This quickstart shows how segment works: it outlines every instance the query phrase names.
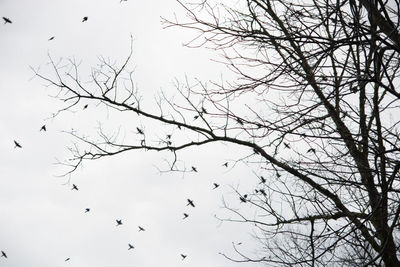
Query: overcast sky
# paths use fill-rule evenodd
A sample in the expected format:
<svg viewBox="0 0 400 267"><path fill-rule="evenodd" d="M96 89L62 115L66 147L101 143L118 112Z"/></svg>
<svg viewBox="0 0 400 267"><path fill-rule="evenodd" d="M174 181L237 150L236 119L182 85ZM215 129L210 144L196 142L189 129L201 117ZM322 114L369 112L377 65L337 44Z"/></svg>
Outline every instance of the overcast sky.
<svg viewBox="0 0 400 267"><path fill-rule="evenodd" d="M173 78L182 79L187 75L205 80L217 79L225 70L223 66L212 62L213 53L203 49L187 49L181 44L194 36L192 32L176 28L162 30L160 17L182 16L182 10L174 0L143 1L131 0L121 3L117 0L34 0L0 0L0 16L9 18L13 24L0 24L0 131L0 249L7 253L8 258L0 257L0 266L139 266L143 267L162 266L234 266L218 252L236 257L231 242L242 242L239 248L248 253L255 253L258 245L251 237L251 225L222 223L213 216L228 218L233 216L222 208L222 196L236 206L240 204L231 186L246 191L259 181L252 171L239 164L233 171L220 165L237 157L237 148L220 145L185 151L183 156L200 171L194 174L169 173L160 175L157 168L168 155L145 152L135 152L84 164L70 177L56 177L63 171L60 165L54 165L56 159L65 160L69 155L66 147L71 144L71 137L61 131L81 126L94 127L97 121L119 119L100 115L92 105L87 111L61 115L55 119L48 119L61 106L42 80L34 79L30 67L39 68L45 73L48 69L48 53L54 58L65 57L75 58L88 68L95 65L100 55L121 61L129 53L130 35L134 38L134 53L135 81L141 90L150 95L158 91L173 92ZM186 207L186 198L195 200L196 208ZM22 149L14 148L14 139L21 144ZM46 132L38 131L44 123L48 127ZM212 190L213 182L221 184L220 188ZM123 225L117 227L115 219L122 219ZM71 190L72 184L78 185L79 191ZM147 231L137 232L140 224ZM184 212L190 214L186 220L182 220ZM128 252L128 243L136 247ZM180 253L188 255L183 262ZM82 24L85 15L89 19ZM85 208L90 208L90 212L85 213ZM54 35L54 40L48 41Z"/></svg>

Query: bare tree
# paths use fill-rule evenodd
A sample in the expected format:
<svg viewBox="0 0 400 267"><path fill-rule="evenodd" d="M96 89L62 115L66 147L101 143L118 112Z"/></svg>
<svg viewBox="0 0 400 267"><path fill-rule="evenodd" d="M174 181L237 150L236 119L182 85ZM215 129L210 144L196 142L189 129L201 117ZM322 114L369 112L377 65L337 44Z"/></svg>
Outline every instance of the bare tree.
<svg viewBox="0 0 400 267"><path fill-rule="evenodd" d="M164 20L166 28L176 26L191 29L199 35L186 45L192 47L208 46L220 52L224 63L237 75L235 80L222 83L205 84L200 81L176 82L177 96L173 97L162 94L157 102L159 111L146 110L129 69L130 55L121 66L101 58L99 66L91 73L92 83L88 85L81 81L78 65L71 61L66 65L58 64L51 59L55 77L35 73L58 90L57 95L66 105L59 111L74 110L84 100L107 106L122 112L131 112L146 121L157 121L165 132L186 132L178 138L169 134L157 141L140 127L133 131L138 141L121 140L118 135L108 135L101 131L98 138L89 138L73 133L88 149L71 148L73 157L68 163L72 172L84 161L110 156L135 149L170 151L173 156L169 166L170 171L185 171L178 161L180 150L213 142L224 142L249 148L247 157L239 159L263 169L263 176L253 192L243 195L238 192L242 205L250 205L258 210L257 216L248 216L225 204L238 218L231 220L255 224L258 239L262 245L264 254L257 258L249 258L234 246L241 257L232 261L263 262L268 266L399 266L400 164L399 109L400 93L398 89L400 63L399 2L391 0L312 0L257 0L237 1L229 5L204 0L197 4L181 4L188 14L186 20Z"/></svg>

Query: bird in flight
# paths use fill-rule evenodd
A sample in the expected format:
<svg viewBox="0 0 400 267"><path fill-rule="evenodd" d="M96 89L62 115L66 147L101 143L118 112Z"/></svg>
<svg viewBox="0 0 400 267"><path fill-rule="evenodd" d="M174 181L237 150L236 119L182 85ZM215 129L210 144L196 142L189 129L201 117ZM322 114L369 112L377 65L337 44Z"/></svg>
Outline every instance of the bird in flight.
<svg viewBox="0 0 400 267"><path fill-rule="evenodd" d="M143 135L144 134L143 130L137 127L138 128L136 128L138 133Z"/></svg>
<svg viewBox="0 0 400 267"><path fill-rule="evenodd" d="M133 249L134 249L134 246L130 244L127 245L129 246L128 250Z"/></svg>
<svg viewBox="0 0 400 267"><path fill-rule="evenodd" d="M88 104L85 104L83 108L84 109L88 108Z"/></svg>
<svg viewBox="0 0 400 267"><path fill-rule="evenodd" d="M71 191L72 190L77 190L78 191L79 190L77 186L74 184L73 183Z"/></svg>
<svg viewBox="0 0 400 267"><path fill-rule="evenodd" d="M247 195L243 195L245 196L242 196L239 198L241 202L246 203L247 201L246 197L247 199Z"/></svg>
<svg viewBox="0 0 400 267"><path fill-rule="evenodd" d="M182 260L184 260L187 256L188 255L181 254Z"/></svg>
<svg viewBox="0 0 400 267"><path fill-rule="evenodd" d="M189 199L187 199L188 204L185 206L191 205L189 206L195 207L193 200Z"/></svg>
<svg viewBox="0 0 400 267"><path fill-rule="evenodd" d="M85 213L90 212L90 208L86 208L85 211Z"/></svg>
<svg viewBox="0 0 400 267"><path fill-rule="evenodd" d="M83 16L82 22L86 22L88 19L88 17L86 15L84 18Z"/></svg>
<svg viewBox="0 0 400 267"><path fill-rule="evenodd" d="M191 171L198 172L196 167L192 166L191 168L193 170Z"/></svg>
<svg viewBox="0 0 400 267"><path fill-rule="evenodd" d="M117 224L116 226L122 225L123 224L121 218L119 221L118 219L116 220Z"/></svg>
<svg viewBox="0 0 400 267"><path fill-rule="evenodd" d="M55 36L53 36L49 38L48 41L54 40Z"/></svg>
<svg viewBox="0 0 400 267"><path fill-rule="evenodd" d="M22 147L18 142L14 140L15 147L13 148L22 148Z"/></svg>
<svg viewBox="0 0 400 267"><path fill-rule="evenodd" d="M145 229L143 227L139 226L138 225L139 231L140 232L141 231L145 231Z"/></svg>
<svg viewBox="0 0 400 267"><path fill-rule="evenodd" d="M183 212L184 218L182 219L186 219L189 215L190 214L184 213Z"/></svg>
<svg viewBox="0 0 400 267"><path fill-rule="evenodd" d="M66 260L65 258L65 262L69 261L70 259L71 258L67 258Z"/></svg>
<svg viewBox="0 0 400 267"><path fill-rule="evenodd" d="M259 183L265 183L266 181L266 179L262 176L260 176L261 182Z"/></svg>
<svg viewBox="0 0 400 267"><path fill-rule="evenodd" d="M222 166L228 167L228 162L225 162Z"/></svg>
<svg viewBox="0 0 400 267"><path fill-rule="evenodd" d="M12 22L9 18L5 17L3 17L4 23L5 24L9 23L10 25Z"/></svg>
<svg viewBox="0 0 400 267"><path fill-rule="evenodd" d="M285 148L291 149L290 148L290 144L288 143L284 143Z"/></svg>
<svg viewBox="0 0 400 267"><path fill-rule="evenodd" d="M4 257L7 258L7 256L5 252L3 251L1 251L1 256L0 257Z"/></svg>
<svg viewBox="0 0 400 267"><path fill-rule="evenodd" d="M40 129L40 131L47 131L46 125L43 125Z"/></svg>
<svg viewBox="0 0 400 267"><path fill-rule="evenodd" d="M213 189L215 189L219 187L219 184L215 183L213 183L214 187Z"/></svg>
<svg viewBox="0 0 400 267"><path fill-rule="evenodd" d="M307 150L307 153L313 152L311 153L316 153L316 150L313 148L311 148Z"/></svg>

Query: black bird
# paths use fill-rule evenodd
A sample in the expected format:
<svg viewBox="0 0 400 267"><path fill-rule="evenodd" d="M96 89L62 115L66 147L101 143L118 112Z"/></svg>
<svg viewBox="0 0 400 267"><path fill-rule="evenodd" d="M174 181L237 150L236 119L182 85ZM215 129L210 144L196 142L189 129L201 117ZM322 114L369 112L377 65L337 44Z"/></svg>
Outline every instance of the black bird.
<svg viewBox="0 0 400 267"><path fill-rule="evenodd" d="M280 172L276 172L276 174L278 178L282 176L278 173Z"/></svg>
<svg viewBox="0 0 400 267"><path fill-rule="evenodd" d="M187 199L188 205L187 203L187 207L189 205L193 207L195 207L193 200L189 199Z"/></svg>
<svg viewBox="0 0 400 267"><path fill-rule="evenodd" d="M171 135L169 134L165 137L167 137L167 139L171 139Z"/></svg>
<svg viewBox="0 0 400 267"><path fill-rule="evenodd" d="M265 197L266 195L266 194L264 190L265 189L259 189L259 193L260 191Z"/></svg>
<svg viewBox="0 0 400 267"><path fill-rule="evenodd" d="M71 190L77 190L78 191L79 190L77 186L75 184L71 185L73 186Z"/></svg>
<svg viewBox="0 0 400 267"><path fill-rule="evenodd" d="M193 166L191 167L192 169L192 171L197 172L197 168Z"/></svg>
<svg viewBox="0 0 400 267"><path fill-rule="evenodd" d="M183 219L186 219L189 215L187 213L183 213L184 217Z"/></svg>
<svg viewBox="0 0 400 267"><path fill-rule="evenodd" d="M187 256L188 255L181 254L182 260L184 260Z"/></svg>
<svg viewBox="0 0 400 267"><path fill-rule="evenodd" d="M133 249L134 249L134 246L130 244L127 245L129 246L128 250Z"/></svg>
<svg viewBox="0 0 400 267"><path fill-rule="evenodd" d="M5 252L3 251L1 251L1 256L0 257L4 257L7 258L7 256Z"/></svg>
<svg viewBox="0 0 400 267"><path fill-rule="evenodd" d="M67 258L66 260L65 258L65 262L69 261L70 259L71 258Z"/></svg>
<svg viewBox="0 0 400 267"><path fill-rule="evenodd" d="M260 176L261 182L259 183L265 183L266 181L266 179L262 176Z"/></svg>
<svg viewBox="0 0 400 267"><path fill-rule="evenodd" d="M254 147L253 150L255 154L259 154L259 153Z"/></svg>
<svg viewBox="0 0 400 267"><path fill-rule="evenodd" d="M122 225L123 224L121 218L119 221L118 219L116 220L117 224L116 226Z"/></svg>
<svg viewBox="0 0 400 267"><path fill-rule="evenodd" d="M84 18L83 16L82 22L84 22L88 20L88 17L86 15Z"/></svg>
<svg viewBox="0 0 400 267"><path fill-rule="evenodd" d="M145 229L143 227L139 226L138 225L139 231L140 232L141 231L145 231Z"/></svg>
<svg viewBox="0 0 400 267"><path fill-rule="evenodd" d="M46 125L43 125L40 129L40 131L47 131Z"/></svg>
<svg viewBox="0 0 400 267"><path fill-rule="evenodd" d="M311 148L307 150L307 153L313 152L311 153L316 153L316 150L313 148Z"/></svg>
<svg viewBox="0 0 400 267"><path fill-rule="evenodd" d="M83 108L84 109L88 108L88 104L85 104Z"/></svg>
<svg viewBox="0 0 400 267"><path fill-rule="evenodd" d="M290 148L290 144L288 143L284 143L285 148L291 149Z"/></svg>
<svg viewBox="0 0 400 267"><path fill-rule="evenodd" d="M205 114L207 114L207 112L205 108L203 106L202 108L202 112Z"/></svg>
<svg viewBox="0 0 400 267"><path fill-rule="evenodd" d="M90 211L90 208L86 208L85 210L85 214L86 213Z"/></svg>
<svg viewBox="0 0 400 267"><path fill-rule="evenodd" d="M194 116L194 120L198 119L199 117L200 116L196 115Z"/></svg>
<svg viewBox="0 0 400 267"><path fill-rule="evenodd" d="M13 148L22 148L22 147L18 142L14 140L15 147Z"/></svg>
<svg viewBox="0 0 400 267"><path fill-rule="evenodd" d="M143 130L137 127L137 131L138 133L143 135L144 134Z"/></svg>
<svg viewBox="0 0 400 267"><path fill-rule="evenodd" d="M236 121L241 125L243 125L243 121L238 117L237 116Z"/></svg>
<svg viewBox="0 0 400 267"><path fill-rule="evenodd" d="M53 36L49 38L48 41L54 40L55 36Z"/></svg>
<svg viewBox="0 0 400 267"><path fill-rule="evenodd" d="M219 187L219 184L215 183L213 183L214 187L213 189L215 189Z"/></svg>
<svg viewBox="0 0 400 267"><path fill-rule="evenodd" d="M240 198L239 198L241 202L246 203L247 202L246 198L241 196Z"/></svg>
<svg viewBox="0 0 400 267"><path fill-rule="evenodd" d="M9 23L10 25L12 22L9 18L5 17L3 17L4 23L5 24Z"/></svg>
<svg viewBox="0 0 400 267"><path fill-rule="evenodd" d="M225 162L222 166L228 167L228 162Z"/></svg>

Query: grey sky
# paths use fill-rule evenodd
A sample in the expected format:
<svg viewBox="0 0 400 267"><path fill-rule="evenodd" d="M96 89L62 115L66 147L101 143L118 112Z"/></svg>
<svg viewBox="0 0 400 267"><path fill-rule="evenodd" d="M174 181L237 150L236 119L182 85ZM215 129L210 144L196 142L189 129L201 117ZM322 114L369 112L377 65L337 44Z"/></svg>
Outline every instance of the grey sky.
<svg viewBox="0 0 400 267"><path fill-rule="evenodd" d="M48 53L55 59L61 57L74 57L82 62L82 67L88 69L97 63L97 57L101 55L121 61L128 54L131 34L134 38L134 51L135 81L147 97L161 90L173 93L173 78L183 79L185 74L207 80L217 79L224 70L222 66L211 61L212 53L203 49L187 49L181 45L195 34L176 28L161 30L160 17L172 17L175 12L180 16L182 11L174 0L150 1L129 0L120 4L118 0L63 1L55 0L20 1L0 0L0 15L11 19L13 24L0 24L0 127L2 134L0 145L0 248L7 253L8 259L0 258L0 266L172 266L234 266L232 262L226 260L217 252L223 252L235 257L231 243L242 241L243 251L254 252L256 245L250 237L251 225L220 223L214 216L228 217L233 216L221 208L222 195L239 208L240 204L230 187L240 185L241 190L250 189L258 180L244 165L228 172L222 165L225 161L236 158L237 148L221 145L183 152L188 164L195 165L200 172L196 174L171 173L159 175L156 166L162 165L167 154L136 152L85 164L72 175L69 184L64 185L68 179L54 177L63 170L53 164L56 158L65 159L69 156L66 146L70 144L71 137L59 131L77 127L94 129L97 120L119 121L114 115L109 116L89 106L89 111L64 114L53 120L46 120L61 104L49 96L53 93L38 79L32 79L33 73L28 66L48 69ZM186 198L194 199L197 208L186 207ZM14 149L13 139L21 143L23 149ZM48 132L38 132L43 123L47 125ZM213 181L222 184L217 190L212 190ZM78 184L79 191L71 191L71 183ZM122 219L124 225L116 227L115 219ZM182 220L184 212L190 213L189 219ZM146 232L138 232L138 225L145 227ZM135 249L128 251L128 243L134 244ZM181 262L180 253L189 255ZM83 213L86 207L92 208L88 214ZM88 16L88 21L81 23L83 16ZM48 41L54 35L54 40ZM64 262L70 256L70 261Z"/></svg>

